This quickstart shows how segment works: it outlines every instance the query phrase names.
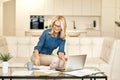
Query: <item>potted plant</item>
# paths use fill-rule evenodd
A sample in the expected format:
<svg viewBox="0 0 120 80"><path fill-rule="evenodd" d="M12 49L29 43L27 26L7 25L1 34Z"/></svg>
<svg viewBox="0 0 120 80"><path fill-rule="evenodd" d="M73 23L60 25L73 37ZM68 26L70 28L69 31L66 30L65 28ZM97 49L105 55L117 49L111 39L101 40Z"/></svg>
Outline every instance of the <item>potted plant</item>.
<svg viewBox="0 0 120 80"><path fill-rule="evenodd" d="M3 61L2 66L2 72L4 73L8 73L8 61L13 57L9 54L11 53L2 53L4 54L0 53L0 60Z"/></svg>
<svg viewBox="0 0 120 80"><path fill-rule="evenodd" d="M115 24L119 27L120 27L120 22L116 21L115 20Z"/></svg>

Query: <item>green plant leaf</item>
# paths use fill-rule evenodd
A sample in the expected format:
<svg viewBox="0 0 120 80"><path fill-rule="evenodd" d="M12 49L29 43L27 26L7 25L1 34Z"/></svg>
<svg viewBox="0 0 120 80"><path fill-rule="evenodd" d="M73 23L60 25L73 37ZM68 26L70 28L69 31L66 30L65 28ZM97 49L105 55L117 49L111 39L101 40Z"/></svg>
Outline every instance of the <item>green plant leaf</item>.
<svg viewBox="0 0 120 80"><path fill-rule="evenodd" d="M8 61L13 57L9 54L11 53L2 53L4 54L0 53L0 60L4 61Z"/></svg>

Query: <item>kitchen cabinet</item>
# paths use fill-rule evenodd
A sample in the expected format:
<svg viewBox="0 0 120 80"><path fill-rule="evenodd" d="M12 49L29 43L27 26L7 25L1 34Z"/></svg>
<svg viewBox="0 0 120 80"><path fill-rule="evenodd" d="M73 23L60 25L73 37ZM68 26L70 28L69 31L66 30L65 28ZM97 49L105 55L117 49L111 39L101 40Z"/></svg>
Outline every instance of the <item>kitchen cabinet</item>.
<svg viewBox="0 0 120 80"><path fill-rule="evenodd" d="M82 0L82 15L87 15L100 16L101 14L101 0Z"/></svg>
<svg viewBox="0 0 120 80"><path fill-rule="evenodd" d="M72 15L73 11L73 1L75 0L64 0L64 6L63 11L64 9L64 15Z"/></svg>
<svg viewBox="0 0 120 80"><path fill-rule="evenodd" d="M101 0L92 0L91 3L91 15L93 15L100 16L101 14Z"/></svg>
<svg viewBox="0 0 120 80"><path fill-rule="evenodd" d="M54 0L45 0L45 8L44 13L47 15L53 15L54 9Z"/></svg>
<svg viewBox="0 0 120 80"><path fill-rule="evenodd" d="M44 14L44 11L45 10L44 7L46 6L44 4L45 4L45 0L35 0L30 2L29 0L25 0L26 1L24 5L22 3L21 6L23 6L25 8L25 10L28 10L26 12L28 11L29 12L31 13L32 10L32 14ZM22 13L23 13L23 8L22 8ZM27 8L25 8L27 6ZM22 1L22 0L21 0ZM24 1L24 0L23 1ZM26 5L27 4L27 5Z"/></svg>
<svg viewBox="0 0 120 80"><path fill-rule="evenodd" d="M90 16L90 15L95 16L101 16L101 0L73 0L73 15L77 15Z"/></svg>
<svg viewBox="0 0 120 80"><path fill-rule="evenodd" d="M85 15L89 16L87 15L91 16L89 15L95 16L93 15L98 16L102 15L101 14L101 0L45 0L44 6L45 5L44 9L44 13L47 15L80 15L87 16Z"/></svg>
<svg viewBox="0 0 120 80"><path fill-rule="evenodd" d="M85 16L90 15L95 16L93 15L98 16L102 15L101 14L101 0L46 0L44 4L45 5L44 9L44 13L47 15L81 15Z"/></svg>
<svg viewBox="0 0 120 80"><path fill-rule="evenodd" d="M63 3L64 5L63 0L54 0L54 15L63 15L63 12L64 8L63 5L64 7Z"/></svg>
<svg viewBox="0 0 120 80"><path fill-rule="evenodd" d="M90 15L91 13L91 0L82 0L82 5L83 3L82 8L82 15Z"/></svg>
<svg viewBox="0 0 120 80"><path fill-rule="evenodd" d="M82 0L73 0L73 15L81 15L82 13L82 7L83 3L82 5Z"/></svg>

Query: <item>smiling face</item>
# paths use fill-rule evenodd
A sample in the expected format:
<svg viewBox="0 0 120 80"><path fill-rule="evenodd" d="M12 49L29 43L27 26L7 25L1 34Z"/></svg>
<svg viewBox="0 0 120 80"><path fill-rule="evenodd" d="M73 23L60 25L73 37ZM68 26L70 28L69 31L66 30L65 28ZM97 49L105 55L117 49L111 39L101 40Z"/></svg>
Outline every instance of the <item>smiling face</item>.
<svg viewBox="0 0 120 80"><path fill-rule="evenodd" d="M62 30L61 26L61 22L57 20L58 21L55 21L53 29L55 34L57 34Z"/></svg>
<svg viewBox="0 0 120 80"><path fill-rule="evenodd" d="M54 18L53 19L50 26L51 30L49 33L52 37L57 37L57 36L60 32L60 38L64 40L66 36L66 26L67 28L65 17L63 16L57 16Z"/></svg>

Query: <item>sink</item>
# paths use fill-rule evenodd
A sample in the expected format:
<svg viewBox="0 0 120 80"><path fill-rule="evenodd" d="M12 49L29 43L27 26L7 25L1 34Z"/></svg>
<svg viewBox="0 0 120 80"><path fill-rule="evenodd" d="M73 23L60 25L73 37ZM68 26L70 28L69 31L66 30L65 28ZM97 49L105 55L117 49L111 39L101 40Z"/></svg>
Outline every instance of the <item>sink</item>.
<svg viewBox="0 0 120 80"><path fill-rule="evenodd" d="M72 37L79 37L80 33L81 32L72 32L67 34L69 35L67 36Z"/></svg>
<svg viewBox="0 0 120 80"><path fill-rule="evenodd" d="M79 37L80 35L80 31L75 31L77 30L73 31L75 30L71 31L67 31L67 35L70 37Z"/></svg>
<svg viewBox="0 0 120 80"><path fill-rule="evenodd" d="M79 37L81 35L82 36L86 35L87 31L85 30L67 30L67 35L70 37Z"/></svg>

